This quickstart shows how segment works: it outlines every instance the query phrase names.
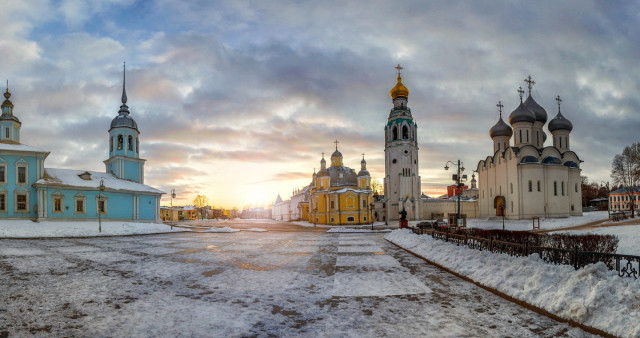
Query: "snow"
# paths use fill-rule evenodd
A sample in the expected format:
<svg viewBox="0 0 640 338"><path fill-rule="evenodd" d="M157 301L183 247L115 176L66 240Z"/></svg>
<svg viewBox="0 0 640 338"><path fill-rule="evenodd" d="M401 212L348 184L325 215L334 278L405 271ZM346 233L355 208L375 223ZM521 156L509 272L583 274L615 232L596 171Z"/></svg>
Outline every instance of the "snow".
<svg viewBox="0 0 640 338"><path fill-rule="evenodd" d="M81 237L106 236L135 235L165 233L185 231L186 230L164 224L121 221L103 221L100 232L98 221L50 221L34 222L30 220L3 220L0 224L0 237L7 238L34 238L57 237Z"/></svg>
<svg viewBox="0 0 640 338"><path fill-rule="evenodd" d="M360 228L332 228L327 231L327 233L384 233L392 231L389 229L375 230Z"/></svg>
<svg viewBox="0 0 640 338"><path fill-rule="evenodd" d="M25 152L29 152L50 153L49 151L48 151L33 147L23 144L0 143L0 150L18 151Z"/></svg>
<svg viewBox="0 0 640 338"><path fill-rule="evenodd" d="M59 169L45 168L45 173L43 178L36 181L34 185L39 186L55 187L88 188L98 189L102 180L104 185L107 190L117 190L143 192L158 194L164 194L164 192L146 185L118 178L112 174L103 172L97 172L89 171L90 179L86 180L78 176L88 171L65 169Z"/></svg>
<svg viewBox="0 0 640 338"><path fill-rule="evenodd" d="M571 234L583 234L587 233L603 235L616 235L619 239L619 244L617 249L617 253L622 254L633 255L640 256L640 248L638 244L640 241L640 224L634 224L636 225L612 226L603 226L598 228L585 230L580 230L566 231Z"/></svg>
<svg viewBox="0 0 640 338"><path fill-rule="evenodd" d="M0 330L12 336L213 336L344 337L507 336L520 337L543 336L585 337L589 335L564 323L559 323L505 300L430 265L383 240L380 234L329 234L319 231L273 232L259 233L242 231L228 234L193 232L145 236L27 240L0 240L0 247L17 255L0 254L0 300ZM380 253L338 252L341 247L373 247L382 249Z"/></svg>
<svg viewBox="0 0 640 338"><path fill-rule="evenodd" d="M582 225L588 223L608 219L608 212L606 211L583 212L583 216L573 216L565 218L540 218L540 229L556 229ZM467 220L467 227L470 228L495 229L502 229L502 218L492 220L484 218L471 218ZM513 220L505 219L505 230L532 230L533 221L531 219Z"/></svg>
<svg viewBox="0 0 640 338"><path fill-rule="evenodd" d="M615 271L608 271L603 263L593 264L577 271L570 266L548 264L539 259L537 254L526 257L511 257L507 255L476 250L435 239L427 235L417 235L406 229L400 229L386 235L385 239L477 282L557 315L610 333L617 336L636 337L640 335L640 280L618 277Z"/></svg>

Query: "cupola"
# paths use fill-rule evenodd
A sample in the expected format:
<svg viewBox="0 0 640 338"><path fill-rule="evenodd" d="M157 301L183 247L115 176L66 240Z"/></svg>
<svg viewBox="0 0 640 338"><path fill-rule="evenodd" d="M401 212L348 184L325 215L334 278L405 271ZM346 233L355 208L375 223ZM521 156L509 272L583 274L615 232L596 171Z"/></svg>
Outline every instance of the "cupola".
<svg viewBox="0 0 640 338"><path fill-rule="evenodd" d="M401 97L408 98L409 94L409 91L407 87L403 85L400 70L404 68L399 65L395 68L398 69L397 82L397 83L390 91L390 95L392 99L397 99L395 98Z"/></svg>
<svg viewBox="0 0 640 338"><path fill-rule="evenodd" d="M554 131L559 130L565 130L571 132L573 127L571 122L562 115L560 108L561 99L558 94L556 99L558 102L558 112L556 116L549 122L548 127L549 131L553 133Z"/></svg>
<svg viewBox="0 0 640 338"><path fill-rule="evenodd" d="M515 123L521 122L534 123L536 120L536 116L533 111L532 111L526 107L522 100L522 96L524 92L520 86L518 91L520 95L520 103L516 109L509 115L509 122L512 126Z"/></svg>

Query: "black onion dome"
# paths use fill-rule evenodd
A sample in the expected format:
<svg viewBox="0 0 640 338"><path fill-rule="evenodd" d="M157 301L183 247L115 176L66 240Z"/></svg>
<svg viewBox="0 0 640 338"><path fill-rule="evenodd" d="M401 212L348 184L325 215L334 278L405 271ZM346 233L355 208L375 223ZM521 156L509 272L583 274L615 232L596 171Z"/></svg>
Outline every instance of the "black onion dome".
<svg viewBox="0 0 640 338"><path fill-rule="evenodd" d="M512 125L518 122L526 122L533 123L536 121L536 117L535 113L526 107L522 101L517 108L509 115L509 123Z"/></svg>
<svg viewBox="0 0 640 338"><path fill-rule="evenodd" d="M563 130L572 131L573 126L571 122L562 115L561 112L557 112L559 113L549 122L548 127L549 131L552 132L556 130Z"/></svg>
<svg viewBox="0 0 640 338"><path fill-rule="evenodd" d="M547 122L548 116L546 110L541 106L533 99L531 95L530 94L525 102L524 101L525 106L535 114L536 120L542 122L543 124Z"/></svg>
<svg viewBox="0 0 640 338"><path fill-rule="evenodd" d="M491 128L489 133L491 138L497 137L500 136L506 136L511 137L513 134L512 128L503 121L502 117L500 117L499 121Z"/></svg>

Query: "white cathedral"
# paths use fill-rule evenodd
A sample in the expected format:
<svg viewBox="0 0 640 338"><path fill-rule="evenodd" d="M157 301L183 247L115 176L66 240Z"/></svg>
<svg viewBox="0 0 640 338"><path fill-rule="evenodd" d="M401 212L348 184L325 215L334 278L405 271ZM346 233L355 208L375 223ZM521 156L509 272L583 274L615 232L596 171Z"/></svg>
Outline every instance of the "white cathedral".
<svg viewBox="0 0 640 338"><path fill-rule="evenodd" d="M508 120L511 127L502 120L502 103L498 103L500 114L499 120L490 130L489 134L493 141L493 155L479 162L477 168L479 183L479 217L504 216L509 219L524 219L534 217L565 217L582 215L581 200L581 177L580 160L577 154L570 149L570 134L573 127L571 122L563 116L560 110L561 98L557 97L558 113L546 126L552 136L553 146L544 146L547 136L543 128L547 120L547 112L531 97L531 90L534 83L530 76L524 81L528 83L529 97L522 102L524 91L519 87L520 102L518 106L509 116Z"/></svg>

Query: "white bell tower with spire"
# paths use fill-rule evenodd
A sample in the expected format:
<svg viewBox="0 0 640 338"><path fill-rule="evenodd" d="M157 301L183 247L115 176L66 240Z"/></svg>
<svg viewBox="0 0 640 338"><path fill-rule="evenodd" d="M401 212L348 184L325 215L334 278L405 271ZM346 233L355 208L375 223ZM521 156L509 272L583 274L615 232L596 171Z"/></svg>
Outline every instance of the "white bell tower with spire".
<svg viewBox="0 0 640 338"><path fill-rule="evenodd" d="M386 220L390 221L400 219L399 213L404 209L407 213L407 220L421 220L421 179L419 175L417 133L417 126L407 105L409 93L408 88L403 85L401 74L402 67L398 64L397 84L390 90L393 106L390 112L385 130L385 169L384 188L386 208Z"/></svg>

